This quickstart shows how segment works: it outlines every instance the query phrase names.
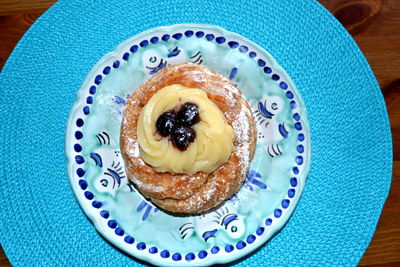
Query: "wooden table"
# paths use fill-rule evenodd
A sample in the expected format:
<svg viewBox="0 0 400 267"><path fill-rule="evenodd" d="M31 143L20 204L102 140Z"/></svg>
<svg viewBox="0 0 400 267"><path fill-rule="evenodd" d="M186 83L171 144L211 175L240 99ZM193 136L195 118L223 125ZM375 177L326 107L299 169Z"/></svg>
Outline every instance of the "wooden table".
<svg viewBox="0 0 400 267"><path fill-rule="evenodd" d="M343 24L353 37L365 55L375 74L385 99L390 119L393 138L393 153L394 157L393 168L393 180L389 196L384 207L377 229L371 242L360 263L361 266L383 265L390 266L400 266L400 0L319 0L323 5ZM0 0L0 70L18 41L35 20L56 1L52 0ZM0 266L10 266L8 261L2 249L0 249Z"/></svg>

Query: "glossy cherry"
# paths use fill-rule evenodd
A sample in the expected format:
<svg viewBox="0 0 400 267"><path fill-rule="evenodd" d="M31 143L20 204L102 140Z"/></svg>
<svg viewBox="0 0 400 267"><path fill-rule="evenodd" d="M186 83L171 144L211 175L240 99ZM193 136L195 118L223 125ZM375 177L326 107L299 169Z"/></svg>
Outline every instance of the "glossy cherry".
<svg viewBox="0 0 400 267"><path fill-rule="evenodd" d="M178 112L177 115L176 119L179 125L184 126L191 126L199 122L199 109L197 105L193 103L188 102L183 105Z"/></svg>
<svg viewBox="0 0 400 267"><path fill-rule="evenodd" d="M156 123L156 129L159 134L164 137L168 136L172 133L173 129L177 126L176 123L176 113L172 110L165 112L162 114L160 116L157 120Z"/></svg>
<svg viewBox="0 0 400 267"><path fill-rule="evenodd" d="M195 132L192 128L188 127L180 126L173 130L171 137L172 142L175 147L182 151L186 150L188 147L190 142L193 142L196 136Z"/></svg>

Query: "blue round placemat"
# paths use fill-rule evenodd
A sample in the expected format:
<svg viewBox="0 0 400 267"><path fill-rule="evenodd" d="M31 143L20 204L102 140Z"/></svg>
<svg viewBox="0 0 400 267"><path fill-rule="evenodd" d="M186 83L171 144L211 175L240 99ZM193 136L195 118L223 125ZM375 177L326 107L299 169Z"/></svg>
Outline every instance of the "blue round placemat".
<svg viewBox="0 0 400 267"><path fill-rule="evenodd" d="M135 260L114 248L97 233L80 208L71 190L66 171L66 159L64 153L64 140L66 121L80 85L91 68L102 56L133 35L157 26L184 23L214 24L247 37L267 50L287 72L298 88L308 109L313 150L311 171L297 209L283 230L257 252L237 263L244 265L356 265L370 242L391 183L392 149L389 122L380 89L365 59L352 39L335 19L315 1L209 1L205 0L165 1L85 1L72 0L57 2L26 33L8 60L0 76L0 141L1 183L0 187L1 221L0 236L2 245L11 263L16 266L49 265L78 266L82 265L123 266L140 264Z"/></svg>

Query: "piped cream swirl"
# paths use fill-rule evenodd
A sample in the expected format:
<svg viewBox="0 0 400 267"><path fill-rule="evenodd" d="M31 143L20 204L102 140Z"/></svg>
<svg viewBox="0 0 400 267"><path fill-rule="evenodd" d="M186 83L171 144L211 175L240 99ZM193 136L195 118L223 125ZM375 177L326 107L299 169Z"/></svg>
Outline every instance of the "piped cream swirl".
<svg viewBox="0 0 400 267"><path fill-rule="evenodd" d="M182 173L190 175L200 171L210 173L229 160L229 158L234 148L234 141L235 137L233 128L227 123L222 112L215 103L208 99L207 94L202 90L194 88L190 88L177 84L165 87L152 96L148 102L143 108L138 119L137 136L140 147L140 152L141 156L145 162L153 167L158 172ZM161 137L156 130L156 122L159 116L163 113L187 102L195 103L199 108L200 121L192 127L196 133L196 137L193 143L190 144L187 150L181 151L174 147L169 137Z"/></svg>

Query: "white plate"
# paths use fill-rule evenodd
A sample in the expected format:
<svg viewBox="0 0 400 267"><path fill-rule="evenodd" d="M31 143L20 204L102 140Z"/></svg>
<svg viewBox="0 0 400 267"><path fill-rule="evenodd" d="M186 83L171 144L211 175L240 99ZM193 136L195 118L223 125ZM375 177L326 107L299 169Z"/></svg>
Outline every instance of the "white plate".
<svg viewBox="0 0 400 267"><path fill-rule="evenodd" d="M66 153L68 160L68 172L72 188L82 208L99 232L112 243L129 254L157 265L206 265L231 262L253 251L264 243L286 223L295 208L303 189L309 171L311 150L309 124L304 104L296 88L286 73L266 51L254 43L239 35L211 25L182 24L172 26L155 28L135 36L118 46L115 51L104 56L91 70L79 91L76 102L71 110L66 130ZM119 135L122 111L126 100L132 92L162 67L183 62L191 62L204 65L234 81L243 92L253 109L258 128L256 153L251 165L249 174L241 190L218 210L199 216L177 217L164 213L147 200L128 182L119 150Z"/></svg>

